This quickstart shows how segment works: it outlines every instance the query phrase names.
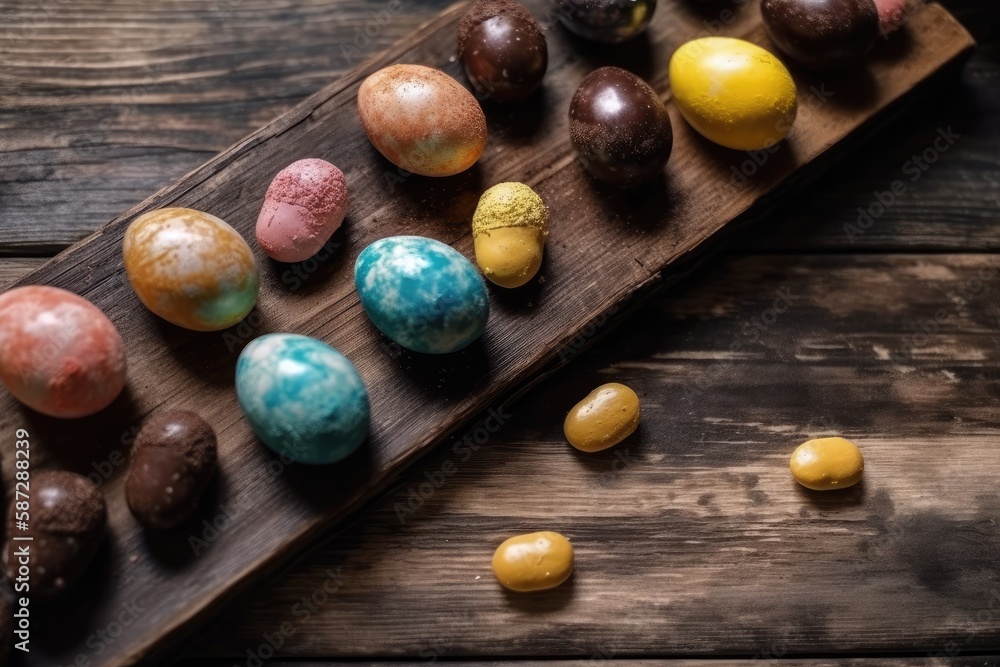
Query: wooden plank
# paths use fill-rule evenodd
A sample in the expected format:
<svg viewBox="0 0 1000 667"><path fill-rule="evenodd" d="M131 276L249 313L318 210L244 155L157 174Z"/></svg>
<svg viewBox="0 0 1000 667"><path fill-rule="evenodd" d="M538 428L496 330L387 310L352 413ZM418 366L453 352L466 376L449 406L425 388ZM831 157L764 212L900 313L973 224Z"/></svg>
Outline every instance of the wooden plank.
<svg viewBox="0 0 1000 667"><path fill-rule="evenodd" d="M1000 461L995 453L1000 431L1000 348L995 341L1000 312L1000 255L792 256L729 258L658 297L585 355L510 408L507 423L469 457L449 443L413 468L361 518L269 585L261 588L188 654L200 658L230 656L227 667L246 664L248 650L259 654L266 635L281 645L276 657L437 658L543 656L623 658L656 655L738 655L762 658L901 651L911 656L956 656L955 664L976 665L970 654L1000 645L1000 581L994 559L1000 548ZM492 550L510 534L541 529L559 530L571 538L577 553L575 578L563 588L532 596L505 595L490 573ZM561 418L588 388L610 381L626 382L643 398L643 419L638 435L606 454L581 456L561 439ZM799 489L786 468L791 449L810 436L841 433L863 447L867 468L861 487L839 494L815 494ZM332 578L337 589L312 610L300 605ZM449 460L457 469L432 495L422 485L439 477Z"/></svg>
<svg viewBox="0 0 1000 667"><path fill-rule="evenodd" d="M369 71L398 60L439 65L458 75L458 65L450 61L454 23L465 7L455 6L405 41L317 94L191 174L121 216L26 279L68 287L87 296L110 315L126 340L131 377L128 394L101 415L67 425L26 412L6 396L0 403L0 432L26 427L33 435L33 462L99 474L111 464L106 484L113 536L85 588L48 609L35 628L39 649L26 664L47 664L76 657L87 643L87 629L64 619L87 617L98 629L114 621L124 605L137 602L147 611L93 662L104 666L143 663L167 649L184 631L217 611L252 580L274 570L385 485L403 466L565 351L580 332L601 321L632 297L688 270L705 243L717 240L733 219L767 210L779 186L787 188L856 143L864 130L920 83L942 73L972 47L967 33L937 4L914 14L906 29L905 54L890 42L870 64L872 87L859 98L853 81L800 80L803 89L828 83L838 100L803 113L794 136L746 186L733 189L728 182L733 155L693 136L676 115L677 139L668 178L637 196L595 188L576 163L569 149L564 108L579 79L597 64L562 33L551 33L549 74L544 97L527 109L490 111L492 142L478 168L448 181L405 178L379 158L362 133L354 110L356 88ZM298 277L264 261L260 304L247 324L224 334L197 334L168 327L141 308L121 272L120 243L124 227L140 212L170 204L209 210L249 235L267 182L280 167L297 158L316 154L330 158L346 171L354 202L335 257ZM514 179L532 184L549 203L554 220L543 284L528 294L495 294L492 320L483 342L452 358L430 360L398 355L378 337L361 312L349 277L354 256L369 242L392 233L416 233L443 239L470 255L466 216L484 184ZM248 339L269 331L294 331L323 338L354 359L372 391L373 434L363 451L334 470L283 468L258 445L239 413L230 383L238 350ZM163 405L196 409L214 424L221 438L221 482L192 525L167 538L149 538L136 528L123 503L121 471L111 451L125 449L143 416ZM686 38L663 12L645 50L610 52L609 60L631 65L664 89L664 73L655 66ZM210 543L207 549L190 546L193 535ZM225 528L202 530L203 520ZM759 26L748 35L761 40Z"/></svg>

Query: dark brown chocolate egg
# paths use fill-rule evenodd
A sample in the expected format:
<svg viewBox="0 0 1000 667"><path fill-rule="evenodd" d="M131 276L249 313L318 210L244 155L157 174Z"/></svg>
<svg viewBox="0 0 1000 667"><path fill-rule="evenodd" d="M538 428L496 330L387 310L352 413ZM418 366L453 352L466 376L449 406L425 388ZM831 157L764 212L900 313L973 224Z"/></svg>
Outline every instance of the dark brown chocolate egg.
<svg viewBox="0 0 1000 667"><path fill-rule="evenodd" d="M795 61L811 69L837 69L855 66L863 62L879 35L879 13L873 0L762 0L761 7L762 18L772 40L778 48Z"/></svg>
<svg viewBox="0 0 1000 667"><path fill-rule="evenodd" d="M618 67L602 67L588 75L580 85L571 102L569 113L571 139L586 169L597 179L622 187L633 186L649 180L662 171L670 155L673 138L669 113L653 89L637 76Z"/></svg>
<svg viewBox="0 0 1000 667"><path fill-rule="evenodd" d="M27 581L32 596L51 597L73 586L81 577L94 557L106 535L106 508L103 496L99 489L82 475L64 471L42 471L32 474L26 511L13 503L8 514L8 543L4 555L5 566L8 578L16 585L19 581ZM30 536L32 541L20 541L12 538ZM22 521L27 521L28 529L24 531Z"/></svg>
<svg viewBox="0 0 1000 667"><path fill-rule="evenodd" d="M631 38L639 34L649 25L656 8L656 0L551 0L557 15L561 22L572 32L587 39L607 43L617 43Z"/></svg>
<svg viewBox="0 0 1000 667"><path fill-rule="evenodd" d="M148 528L159 530L171 528L183 522L193 514L217 466L217 442L214 430L198 414L180 410L165 410L155 414L144 424L135 442L125 486L126 501L131 511L138 521Z"/></svg>
<svg viewBox="0 0 1000 667"><path fill-rule="evenodd" d="M502 102L510 102L524 99L539 87L546 71L548 58L545 37L536 21L528 10L513 0L479 0L460 20L458 30L458 54L464 65L467 76L481 98Z"/></svg>

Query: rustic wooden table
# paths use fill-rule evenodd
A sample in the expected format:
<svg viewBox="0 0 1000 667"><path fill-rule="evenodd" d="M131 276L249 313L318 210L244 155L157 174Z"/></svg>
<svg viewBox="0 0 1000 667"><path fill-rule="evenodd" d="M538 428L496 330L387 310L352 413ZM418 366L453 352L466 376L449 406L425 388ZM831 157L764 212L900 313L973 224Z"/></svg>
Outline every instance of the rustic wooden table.
<svg viewBox="0 0 1000 667"><path fill-rule="evenodd" d="M846 655L866 664L960 664L995 664L1000 648L1000 505L998 445L1000 434L1000 201L1000 6L990 0L945 1L981 43L961 79L909 114L766 221L742 234L695 275L612 328L594 332L595 346L502 412L498 430L471 429L412 469L387 493L295 566L238 604L181 657L184 665L280 665L283 659L520 659L734 658L705 664L746 664L754 658L814 665ZM0 284L5 284L205 160L440 11L447 3L410 0L7 0L0 9ZM499 591L488 567L493 548L507 535L537 529L559 529L577 545L578 572L567 586L527 599ZM643 398L644 420L637 436L599 456L578 456L561 441L561 416L591 386L614 379L632 385ZM800 440L822 433L841 433L864 447L868 469L863 485L842 494L818 497L798 489L787 473L787 455ZM692 25L726 19L744 0L688 0L666 4ZM890 204L879 203L896 179L907 189Z"/></svg>

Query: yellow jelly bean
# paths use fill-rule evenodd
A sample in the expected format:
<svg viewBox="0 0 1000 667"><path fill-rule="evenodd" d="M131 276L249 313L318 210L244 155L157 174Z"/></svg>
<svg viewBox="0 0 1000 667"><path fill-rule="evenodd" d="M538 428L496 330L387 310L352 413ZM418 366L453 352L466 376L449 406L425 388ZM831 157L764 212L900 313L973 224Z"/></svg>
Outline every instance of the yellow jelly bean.
<svg viewBox="0 0 1000 667"><path fill-rule="evenodd" d="M739 39L720 37L706 37L688 42L677 49L670 60L669 71L670 84L677 104L683 116L694 129L708 139L725 147L742 150L757 150L769 147L784 139L791 129L797 110L796 87L787 69L773 54L751 43Z"/></svg>
<svg viewBox="0 0 1000 667"><path fill-rule="evenodd" d="M544 590L558 586L567 580L573 571L574 551L568 540L558 532L544 531L514 536L508 539L498 547L493 557L492 566L495 576L504 587L517 592L527 592Z"/></svg>
<svg viewBox="0 0 1000 667"><path fill-rule="evenodd" d="M497 184L483 193L473 217L473 236L477 264L490 281L502 287L513 288L524 285L534 277L541 265L545 239L547 235L548 211L541 198L528 186L522 183L510 182Z"/></svg>
<svg viewBox="0 0 1000 667"><path fill-rule="evenodd" d="M797 482L810 489L822 491L846 488L854 485L861 479L864 469L864 460L860 449L848 440L838 437L831 437L810 440L800 445L794 452L790 461L790 469Z"/></svg>
<svg viewBox="0 0 1000 667"><path fill-rule="evenodd" d="M564 422L564 433L568 442L579 450L590 452L597 452L616 445L634 432L638 425L640 417L640 407L639 398L631 388L619 383L608 383L595 389L571 409Z"/></svg>

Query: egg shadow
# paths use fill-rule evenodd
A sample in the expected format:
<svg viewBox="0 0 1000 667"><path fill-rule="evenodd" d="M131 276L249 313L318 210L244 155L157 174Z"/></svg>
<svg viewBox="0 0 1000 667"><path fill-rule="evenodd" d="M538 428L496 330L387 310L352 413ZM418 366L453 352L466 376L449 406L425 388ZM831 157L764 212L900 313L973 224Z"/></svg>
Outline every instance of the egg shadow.
<svg viewBox="0 0 1000 667"><path fill-rule="evenodd" d="M114 545L111 536L104 541L80 579L73 587L63 591L61 595L48 599L31 596L31 630L32 650L44 655L48 654L57 655L76 649L89 634L99 629L81 620L102 617L96 611L115 601L110 594L115 586L115 578L122 573L115 571L115 557L111 554L120 553L119 545Z"/></svg>
<svg viewBox="0 0 1000 667"><path fill-rule="evenodd" d="M734 0L682 0L679 3L681 10L690 13L699 19L712 21L713 27L716 22L728 27L740 20L742 12L750 5L745 1L741 3ZM729 14L725 14L728 10Z"/></svg>
<svg viewBox="0 0 1000 667"><path fill-rule="evenodd" d="M482 336L463 349L445 354L427 354L415 352L398 346L387 339L385 345L394 350L394 356L397 366L426 393L449 398L460 398L488 383L491 369L489 357Z"/></svg>
<svg viewBox="0 0 1000 667"><path fill-rule="evenodd" d="M576 575L575 570L567 580L558 586L547 590L530 592L516 592L502 586L505 602L508 606L525 613L543 613L559 611L567 606L573 599L575 592L575 581Z"/></svg>
<svg viewBox="0 0 1000 667"><path fill-rule="evenodd" d="M526 98L518 102L502 103L486 98L481 103L486 116L488 132L491 140L495 137L504 143L527 145L531 144L545 124L548 113L555 111L554 106L547 101L549 95L544 84Z"/></svg>
<svg viewBox="0 0 1000 667"><path fill-rule="evenodd" d="M886 36L880 35L869 57L869 61L892 63L899 63L909 58L913 52L914 46L913 36L905 26L900 29Z"/></svg>
<svg viewBox="0 0 1000 667"><path fill-rule="evenodd" d="M591 176L580 163L579 167L590 181L592 190L597 196L597 200L605 216L620 227L621 231L641 234L658 230L666 226L675 214L679 195L666 169L660 171L652 180L636 186L624 188L602 182Z"/></svg>
<svg viewBox="0 0 1000 667"><path fill-rule="evenodd" d="M798 160L794 142L787 139L779 142L767 149L752 151L733 149L720 145L706 138L685 123L680 131L685 133L685 141L698 144L698 150L711 164L719 179L728 182L735 192L751 185L761 190L770 190L798 166ZM794 136L794 125L790 133Z"/></svg>
<svg viewBox="0 0 1000 667"><path fill-rule="evenodd" d="M287 263L278 261L268 257L267 262L270 269L269 274L274 284L286 294L309 296L329 285L337 274L344 269L344 259L349 253L346 229L349 222L346 218L344 222L334 233L316 254L302 261Z"/></svg>
<svg viewBox="0 0 1000 667"><path fill-rule="evenodd" d="M865 480L863 477L858 483L848 488L830 491L817 491L809 489L796 482L792 481L797 488L797 494L803 501L807 502L820 512L835 512L841 509L858 506L865 503L867 493Z"/></svg>
<svg viewBox="0 0 1000 667"><path fill-rule="evenodd" d="M632 38L622 42L608 44L592 41L571 32L559 21L559 27L573 51L578 54L590 70L605 66L614 66L627 70L648 81L656 78L658 74L665 74L656 70L656 58L655 51L647 30Z"/></svg>
<svg viewBox="0 0 1000 667"><path fill-rule="evenodd" d="M409 215L431 228L437 224L444 223L469 222L483 188L484 178L479 161L464 171L454 175L441 177L424 176L409 172L393 164L370 145L372 160L382 166L384 176L382 180L388 190L385 194L387 198L400 197L404 200Z"/></svg>
<svg viewBox="0 0 1000 667"><path fill-rule="evenodd" d="M102 482L115 476L123 466L118 466L107 475L94 468L94 462L106 462L114 451L121 451L123 456L127 458L129 449L124 445L131 440L126 436L134 436L142 419L142 414L132 392L131 387L127 384L121 393L108 407L93 415L74 419L62 419L45 415L19 404L31 440L44 443L45 453L56 467L91 477L96 474Z"/></svg>
<svg viewBox="0 0 1000 667"><path fill-rule="evenodd" d="M327 512L342 505L362 489L371 485L376 478L375 450L370 441L370 434L356 450L345 458L331 464L313 465L295 462L288 463L271 450L267 449L270 458L283 468L278 476L282 484L316 510ZM258 438L258 446L267 448Z"/></svg>
<svg viewBox="0 0 1000 667"><path fill-rule="evenodd" d="M226 482L222 475L217 471L206 487L196 509L188 519L172 528L164 530L155 530L140 525L145 546L149 555L165 568L173 570L180 570L191 564L215 543L204 539L204 534L208 529L205 522L214 527L226 514L224 507L227 488ZM197 537L205 542L197 553L190 540Z"/></svg>
<svg viewBox="0 0 1000 667"><path fill-rule="evenodd" d="M155 326L164 346L177 364L185 368L201 381L205 381L217 387L232 387L236 363L242 349L254 338L271 332L267 320L256 305L241 321L228 328L216 331L194 331L185 329L158 318Z"/></svg>
<svg viewBox="0 0 1000 667"><path fill-rule="evenodd" d="M499 311L514 315L519 315L532 312L537 308L543 293L546 267L549 265L548 252L543 252L542 262L536 274L524 285L514 288L508 288L497 285L486 279L486 281L491 297L491 307L496 307Z"/></svg>
<svg viewBox="0 0 1000 667"><path fill-rule="evenodd" d="M635 452L640 452L644 449L643 438L644 425L641 421L635 431L620 442L606 449L596 452L586 452L578 449L567 442L565 446L571 450L574 457L581 466L587 468L589 472L596 474L616 473L613 467L614 461L621 461L620 454L623 448L629 451L629 456L633 456Z"/></svg>
<svg viewBox="0 0 1000 667"><path fill-rule="evenodd" d="M826 71L811 70L788 59L782 59L785 65L793 76L799 91L799 115L803 114L803 107L820 107L828 104L839 109L850 111L859 111L870 108L871 104L878 92L877 82L867 67L863 64L856 66ZM772 46L772 52L781 55L781 51Z"/></svg>

